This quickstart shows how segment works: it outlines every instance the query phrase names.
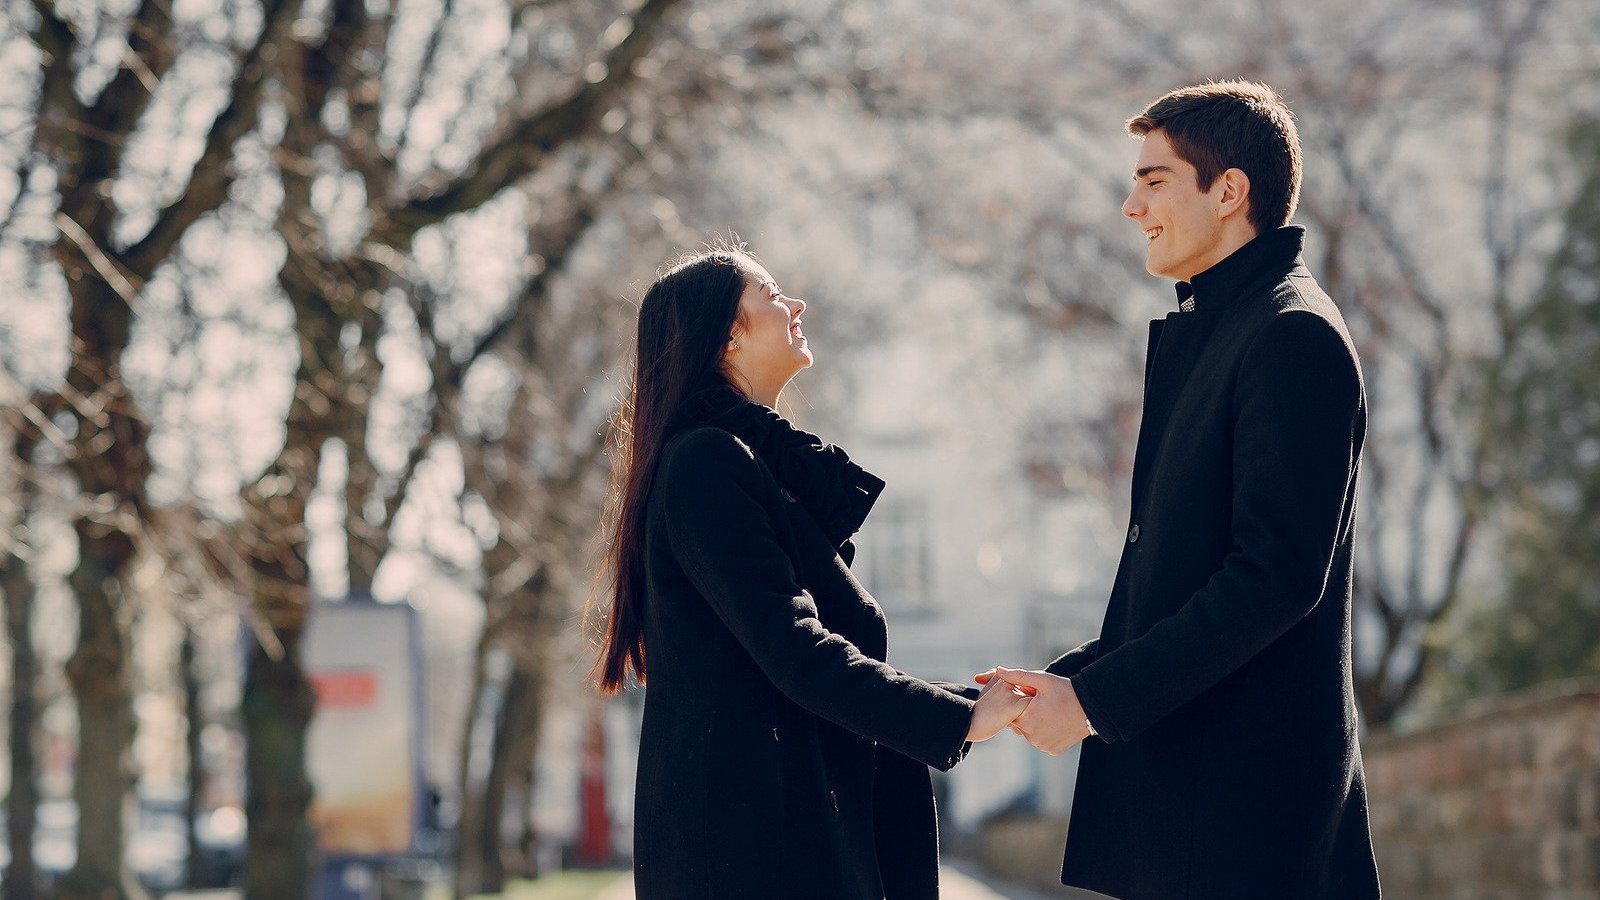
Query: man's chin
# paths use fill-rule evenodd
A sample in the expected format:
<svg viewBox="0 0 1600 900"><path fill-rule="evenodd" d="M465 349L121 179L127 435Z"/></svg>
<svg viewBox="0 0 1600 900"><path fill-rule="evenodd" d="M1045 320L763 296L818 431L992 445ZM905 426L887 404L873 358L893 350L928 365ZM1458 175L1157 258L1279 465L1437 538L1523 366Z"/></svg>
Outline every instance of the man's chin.
<svg viewBox="0 0 1600 900"><path fill-rule="evenodd" d="M1147 257L1146 268L1147 273L1158 278L1166 278L1181 281L1186 280L1181 274L1175 271L1175 267L1170 264L1152 257Z"/></svg>

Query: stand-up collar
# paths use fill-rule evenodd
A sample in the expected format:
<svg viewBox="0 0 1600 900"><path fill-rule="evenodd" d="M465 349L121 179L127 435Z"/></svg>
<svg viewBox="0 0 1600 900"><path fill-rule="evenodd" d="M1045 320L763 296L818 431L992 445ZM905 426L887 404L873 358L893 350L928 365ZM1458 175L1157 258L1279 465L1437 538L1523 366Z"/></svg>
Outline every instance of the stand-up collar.
<svg viewBox="0 0 1600 900"><path fill-rule="evenodd" d="M792 499L805 507L837 547L858 531L886 483L852 461L844 450L800 429L773 409L748 399L719 378L687 398L673 419L672 428L709 424L724 429L744 441L769 468Z"/></svg>
<svg viewBox="0 0 1600 900"><path fill-rule="evenodd" d="M1236 298L1260 278L1269 275L1282 276L1299 264L1306 230L1302 226L1290 225L1262 233L1210 268L1193 277L1192 282L1178 282L1175 287L1180 310L1202 310L1219 308Z"/></svg>

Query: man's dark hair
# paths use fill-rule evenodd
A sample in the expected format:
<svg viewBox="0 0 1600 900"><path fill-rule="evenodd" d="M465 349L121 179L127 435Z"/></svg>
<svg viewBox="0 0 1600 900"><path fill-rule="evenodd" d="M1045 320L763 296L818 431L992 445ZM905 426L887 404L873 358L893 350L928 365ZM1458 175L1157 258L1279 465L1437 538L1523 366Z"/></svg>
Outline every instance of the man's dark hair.
<svg viewBox="0 0 1600 900"><path fill-rule="evenodd" d="M1207 192L1216 178L1229 168L1239 168L1250 180L1248 217L1259 234L1288 224L1297 205L1301 178L1301 149L1293 115L1279 93L1265 84L1235 80L1208 83L1175 90L1158 99L1125 124L1130 134L1140 137L1159 129L1164 133L1178 155L1196 168L1199 189Z"/></svg>

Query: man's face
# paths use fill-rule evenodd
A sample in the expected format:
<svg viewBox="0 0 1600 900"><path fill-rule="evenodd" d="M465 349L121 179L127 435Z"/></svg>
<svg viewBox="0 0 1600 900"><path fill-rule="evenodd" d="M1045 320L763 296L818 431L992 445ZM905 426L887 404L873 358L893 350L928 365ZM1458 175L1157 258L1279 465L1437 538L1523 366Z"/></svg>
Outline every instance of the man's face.
<svg viewBox="0 0 1600 900"><path fill-rule="evenodd" d="M1122 207L1122 212L1139 226L1146 239L1147 254L1146 269L1152 275L1186 281L1226 257L1221 202L1225 179L1215 178L1209 191L1200 191L1195 168L1177 155L1163 130L1157 129L1145 134L1134 174L1134 185Z"/></svg>

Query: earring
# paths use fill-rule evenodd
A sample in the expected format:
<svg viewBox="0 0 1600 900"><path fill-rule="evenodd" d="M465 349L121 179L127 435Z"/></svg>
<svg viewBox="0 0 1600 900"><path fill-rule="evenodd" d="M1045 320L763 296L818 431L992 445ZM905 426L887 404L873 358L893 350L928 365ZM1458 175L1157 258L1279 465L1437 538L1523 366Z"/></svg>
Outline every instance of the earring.
<svg viewBox="0 0 1600 900"><path fill-rule="evenodd" d="M737 350L741 347L739 343L735 338L730 341L730 350Z"/></svg>

